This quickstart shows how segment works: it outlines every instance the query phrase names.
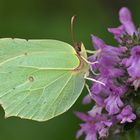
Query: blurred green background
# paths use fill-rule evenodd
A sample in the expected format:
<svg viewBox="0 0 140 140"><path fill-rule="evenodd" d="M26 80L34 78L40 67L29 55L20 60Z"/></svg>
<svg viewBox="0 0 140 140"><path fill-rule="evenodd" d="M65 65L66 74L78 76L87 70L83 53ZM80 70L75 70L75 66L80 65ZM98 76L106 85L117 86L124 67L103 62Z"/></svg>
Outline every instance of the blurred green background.
<svg viewBox="0 0 140 140"><path fill-rule="evenodd" d="M67 42L72 43L70 35L70 19L73 15L77 15L77 20L75 26L75 35L78 41L82 41L88 49L92 49L92 46L90 38L90 34L93 33L98 36L102 38L109 44L116 44L113 39L112 35L107 32L107 27L114 27L119 25L118 16L118 11L122 6L126 6L130 8L133 14L133 18L136 24L136 25L140 27L140 0L0 0L0 38L9 37L14 38L37 39L41 39L48 38L55 39ZM66 113L62 115L47 122L43 122L41 123L33 121L26 120L22 120L18 118L12 117L13 118L4 119L4 112L2 108L0 108L0 140L75 140L75 134L79 127L80 120L75 117L73 113L74 110L78 110L82 111L85 110L89 110L92 106L82 106L81 103L83 97L86 93L86 89L84 91L79 99L72 108Z"/></svg>

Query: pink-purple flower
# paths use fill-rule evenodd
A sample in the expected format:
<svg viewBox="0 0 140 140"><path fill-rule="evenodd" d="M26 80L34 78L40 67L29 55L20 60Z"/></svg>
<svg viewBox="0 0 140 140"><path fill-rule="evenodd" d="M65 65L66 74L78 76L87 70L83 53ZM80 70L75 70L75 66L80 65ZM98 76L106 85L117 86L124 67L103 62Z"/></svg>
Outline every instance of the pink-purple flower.
<svg viewBox="0 0 140 140"><path fill-rule="evenodd" d="M94 104L92 109L86 113L77 112L75 115L85 122L80 125L80 129L77 134L78 139L82 134L86 134L85 140L96 140L100 138L108 137L110 128L113 128L115 132L121 132L121 125L127 123L131 123L136 120L137 116L136 111L138 104L137 102L135 106L135 100L134 96L136 96L136 91L138 91L140 87L140 32L136 30L136 28L132 20L131 13L128 8L124 7L120 9L119 18L121 25L116 28L108 28L109 32L113 33L114 37L118 42L118 47L111 46L106 44L103 40L94 35L91 35L92 42L95 50L96 50L95 54L89 56L88 60L92 62L97 61L99 62L95 64L91 64L92 71L97 72L98 75L90 74L91 77L105 84L104 85L97 83L93 83L90 89L90 93L84 98L83 103L85 104L93 102Z"/></svg>

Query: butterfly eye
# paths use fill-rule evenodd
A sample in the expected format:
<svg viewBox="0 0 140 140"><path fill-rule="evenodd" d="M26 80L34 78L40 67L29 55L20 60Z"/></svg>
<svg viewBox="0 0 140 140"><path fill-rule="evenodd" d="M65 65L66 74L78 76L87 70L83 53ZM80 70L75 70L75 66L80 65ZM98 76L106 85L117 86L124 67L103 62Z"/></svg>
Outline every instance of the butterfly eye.
<svg viewBox="0 0 140 140"><path fill-rule="evenodd" d="M78 55L81 50L81 43L75 42L74 45L74 47L77 53L78 53Z"/></svg>

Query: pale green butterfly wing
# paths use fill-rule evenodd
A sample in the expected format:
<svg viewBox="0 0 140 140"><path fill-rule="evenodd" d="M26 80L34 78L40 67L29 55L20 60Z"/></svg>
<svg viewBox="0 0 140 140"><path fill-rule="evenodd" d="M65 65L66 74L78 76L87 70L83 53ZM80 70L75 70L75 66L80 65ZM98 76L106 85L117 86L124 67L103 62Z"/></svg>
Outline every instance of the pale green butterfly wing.
<svg viewBox="0 0 140 140"><path fill-rule="evenodd" d="M85 66L82 66L79 70L78 68L81 64L80 60L72 46L66 43L58 41L52 40L31 40L27 41L22 39L0 39L0 103L4 109L6 117L17 116L22 118L31 119L39 121L43 121L48 120L52 118L65 112L72 106L79 96L84 86L85 81L84 76L87 70L85 70Z"/></svg>

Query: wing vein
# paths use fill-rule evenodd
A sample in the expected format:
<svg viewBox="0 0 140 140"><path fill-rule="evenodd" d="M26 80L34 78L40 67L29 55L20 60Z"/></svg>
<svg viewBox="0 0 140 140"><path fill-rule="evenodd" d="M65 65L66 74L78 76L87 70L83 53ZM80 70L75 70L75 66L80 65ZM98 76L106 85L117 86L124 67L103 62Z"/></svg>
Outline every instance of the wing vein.
<svg viewBox="0 0 140 140"><path fill-rule="evenodd" d="M45 117L49 110L51 106L55 103L57 99L61 94L64 89L72 77L72 73L70 76L60 91L58 95L50 105L47 110L44 117Z"/></svg>
<svg viewBox="0 0 140 140"><path fill-rule="evenodd" d="M32 109L27 112L33 111L31 110L35 108L34 107L38 104L40 100L43 96L45 92L44 93L45 88L49 87L51 85L57 81L61 78L65 76L67 73L63 73L60 77L56 79L52 82L44 87L43 86L43 91L41 95L40 94L40 98L36 101L36 103L33 108L30 108ZM36 112L30 117L32 118L36 113ZM38 109L37 113L39 111ZM36 88L36 90L37 90L37 89Z"/></svg>

